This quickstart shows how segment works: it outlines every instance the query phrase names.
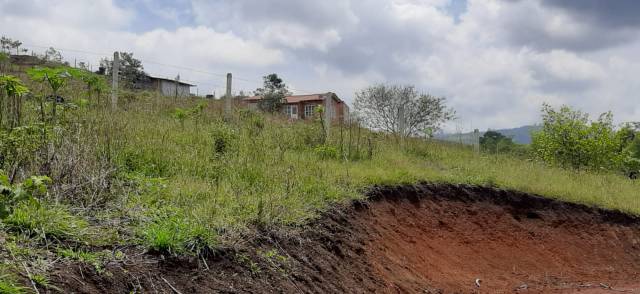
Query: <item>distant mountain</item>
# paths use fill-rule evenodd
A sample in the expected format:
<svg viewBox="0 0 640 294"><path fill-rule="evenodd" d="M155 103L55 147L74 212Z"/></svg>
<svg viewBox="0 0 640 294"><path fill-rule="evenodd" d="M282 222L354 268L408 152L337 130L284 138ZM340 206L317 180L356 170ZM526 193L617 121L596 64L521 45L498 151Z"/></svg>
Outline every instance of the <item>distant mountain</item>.
<svg viewBox="0 0 640 294"><path fill-rule="evenodd" d="M531 144L531 134L533 131L537 131L541 129L541 125L529 125L516 128L509 129L505 129L493 130L513 139L514 142L521 144ZM465 144L473 144L474 140L473 132L466 133L452 134L451 133L439 134L435 136L438 139L448 141L457 142ZM485 132L480 132L480 136L484 135Z"/></svg>

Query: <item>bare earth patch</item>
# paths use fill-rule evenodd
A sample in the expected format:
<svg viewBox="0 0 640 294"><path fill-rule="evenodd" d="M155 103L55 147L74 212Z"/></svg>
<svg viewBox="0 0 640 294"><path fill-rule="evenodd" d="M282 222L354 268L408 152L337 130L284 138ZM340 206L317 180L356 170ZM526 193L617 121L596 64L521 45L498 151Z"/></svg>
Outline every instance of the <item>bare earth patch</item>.
<svg viewBox="0 0 640 294"><path fill-rule="evenodd" d="M146 254L136 255L136 249L131 249L126 260L107 264L105 272L99 274L89 267L77 264L60 264L52 276L54 284L69 293L122 293L132 291L171 293L176 290L182 293L296 293L300 292L321 293L557 293L640 293L640 219L625 214L556 201L523 193L477 187L434 184L374 188L369 191L369 200L335 208L308 226L286 231L260 231L243 245L211 253L205 258L167 258Z"/></svg>

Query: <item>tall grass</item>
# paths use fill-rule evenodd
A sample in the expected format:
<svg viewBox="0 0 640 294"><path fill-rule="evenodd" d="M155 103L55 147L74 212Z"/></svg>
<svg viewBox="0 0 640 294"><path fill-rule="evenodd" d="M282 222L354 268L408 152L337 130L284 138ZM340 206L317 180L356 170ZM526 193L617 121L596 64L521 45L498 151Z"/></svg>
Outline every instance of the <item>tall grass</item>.
<svg viewBox="0 0 640 294"><path fill-rule="evenodd" d="M244 229L252 225L301 225L334 203L363 197L362 190L375 184L411 184L422 181L485 185L534 193L563 200L640 214L640 184L619 175L604 173L599 174L553 168L538 162L503 156L476 154L471 148L442 142L413 139L407 141L401 146L395 139L354 127L346 129L334 125L326 144L321 144L322 129L317 122L290 122L257 114L239 113L232 122L223 122L213 101L199 117L178 121L170 115L173 105L166 101L151 98L150 102L140 102L139 106L131 105L130 111L118 113L114 120L127 126L119 129L124 140L118 161L121 168L146 178L162 178L165 187L148 195L143 193L138 199L146 207L175 207L183 217L213 232L226 232ZM334 158L325 151L318 153L318 146L328 146L340 153ZM360 151L358 156L344 156L348 149ZM372 158L367 157L369 141L372 146Z"/></svg>
<svg viewBox="0 0 640 294"><path fill-rule="evenodd" d="M96 103L66 115L70 127L65 128L58 142L53 164L48 168L57 184L49 201L61 202L72 211L89 220L92 227L119 226L117 234L109 230L112 242L139 242L154 250L174 253L197 252L202 249L233 238L234 234L256 226L302 225L333 204L363 197L363 190L371 185L386 184L411 184L422 181L483 185L519 190L564 200L640 214L640 183L615 174L573 171L550 167L535 161L528 161L504 155L499 156L478 154L466 146L428 140L410 139L401 144L394 138L371 132L353 125L334 126L326 138L319 122L290 122L279 118L239 110L230 121L223 121L219 102L193 99L176 100L148 94L128 94L119 111L111 112ZM179 117L174 114L179 107L181 113Z"/></svg>

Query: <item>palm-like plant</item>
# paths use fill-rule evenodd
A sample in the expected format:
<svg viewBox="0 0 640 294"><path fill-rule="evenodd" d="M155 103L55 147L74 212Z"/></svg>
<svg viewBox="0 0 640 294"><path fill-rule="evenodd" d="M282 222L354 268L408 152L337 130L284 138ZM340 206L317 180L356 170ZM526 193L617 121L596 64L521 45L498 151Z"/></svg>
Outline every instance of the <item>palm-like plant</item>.
<svg viewBox="0 0 640 294"><path fill-rule="evenodd" d="M22 96L30 91L22 82L19 78L9 75L0 75L0 86L1 90L0 97L0 126L3 125L4 113L7 113L7 117L10 129L14 128L20 125L22 112Z"/></svg>
<svg viewBox="0 0 640 294"><path fill-rule="evenodd" d="M67 67L47 68L36 67L28 70L27 73L32 80L46 83L52 91L53 103L51 114L52 120L56 120L56 112L57 104L59 103L58 98L59 91L65 86L71 78L81 76L81 71L77 69ZM43 115L44 111L42 111Z"/></svg>

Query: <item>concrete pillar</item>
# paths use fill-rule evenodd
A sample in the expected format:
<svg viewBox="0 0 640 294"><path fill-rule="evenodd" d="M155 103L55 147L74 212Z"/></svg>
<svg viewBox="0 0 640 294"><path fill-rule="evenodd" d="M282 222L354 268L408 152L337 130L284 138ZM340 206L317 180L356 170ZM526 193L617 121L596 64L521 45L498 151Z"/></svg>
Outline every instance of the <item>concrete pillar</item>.
<svg viewBox="0 0 640 294"><path fill-rule="evenodd" d="M334 103L333 98L331 94L326 94L324 97L324 118L325 128L327 135L328 136L332 121L334 117Z"/></svg>
<svg viewBox="0 0 640 294"><path fill-rule="evenodd" d="M226 88L225 102L224 103L225 115L228 119L229 118L231 117L232 107L232 93L231 95L232 89L232 73L227 73Z"/></svg>

